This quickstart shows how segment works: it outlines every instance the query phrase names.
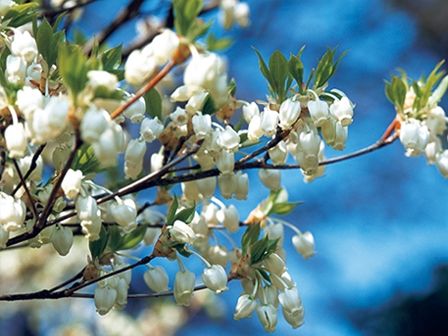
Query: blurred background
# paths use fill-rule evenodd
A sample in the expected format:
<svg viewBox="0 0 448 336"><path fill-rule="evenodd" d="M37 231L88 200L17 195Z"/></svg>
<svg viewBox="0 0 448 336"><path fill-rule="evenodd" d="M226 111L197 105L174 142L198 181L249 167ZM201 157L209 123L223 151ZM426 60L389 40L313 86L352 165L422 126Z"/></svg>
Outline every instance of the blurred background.
<svg viewBox="0 0 448 336"><path fill-rule="evenodd" d="M402 147L398 142L372 154L328 167L325 176L309 184L304 183L299 172L283 173L283 183L288 189L291 200L305 202L285 219L305 230L311 230L315 236L317 255L304 261L293 249L289 239L285 241L290 272L296 280L305 306L306 322L299 330L292 330L281 317L275 335L448 335L446 319L448 308L448 183L434 167L429 167L423 158L406 158ZM384 81L399 68L404 68L414 78L429 72L439 60L446 58L448 49L448 0L248 0L251 10L251 25L247 29L235 28L225 32L217 23L212 28L218 36L228 35L234 39L234 43L224 54L229 62L230 75L236 79L238 86L237 97L248 101L265 98L266 84L259 71L253 45L267 58L276 48L287 54L305 45L304 62L311 68L328 46L348 52L330 86L343 90L356 105L354 123L351 127L346 152L370 145L378 139L395 115L384 94ZM51 302L35 302L24 305L5 303L0 304L0 334L11 335L195 335L202 334L229 335L260 334L264 332L256 317L234 322L232 316L235 303L241 289L238 284L230 284L230 290L217 298L199 294L198 303L188 311L157 301L131 301L125 311L102 317L95 314L93 302L74 300ZM79 29L88 36L101 30L127 2L123 0L99 0L86 7L82 17L71 26L70 30ZM244 217L267 194L252 171L250 199L237 203ZM131 21L109 38L110 44L128 43L136 33L136 19ZM0 254L0 277L11 276L16 263L24 263L25 254L9 258ZM170 2L147 0L144 7L146 13L165 17ZM54 256L47 257L55 259L52 267L26 285L38 288L46 281L46 276L56 274L58 263L67 262ZM146 290L141 277L143 270L134 271L135 291ZM84 255L71 252L69 263L85 262ZM26 257L30 267L46 256L35 251L35 259ZM337 154L327 150L327 157ZM448 108L446 99L442 105Z"/></svg>

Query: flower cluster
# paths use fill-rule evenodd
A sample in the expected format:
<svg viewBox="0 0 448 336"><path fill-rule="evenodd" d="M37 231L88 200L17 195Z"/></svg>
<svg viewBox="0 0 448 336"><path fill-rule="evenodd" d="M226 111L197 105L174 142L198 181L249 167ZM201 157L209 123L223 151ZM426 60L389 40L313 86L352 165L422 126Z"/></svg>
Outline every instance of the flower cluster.
<svg viewBox="0 0 448 336"><path fill-rule="evenodd" d="M444 72L439 70L441 65L440 63L433 71L428 78L420 80L416 82L412 82L404 75L401 77L394 77L391 83L386 87L386 92L390 100L394 103L397 113L397 125L399 125L399 138L405 149L407 156L415 156L424 155L429 164L434 164L444 177L448 177L448 150L444 146L448 119L444 110L439 104L443 97L448 87L448 77L446 76L442 79ZM439 81L438 87L434 88Z"/></svg>

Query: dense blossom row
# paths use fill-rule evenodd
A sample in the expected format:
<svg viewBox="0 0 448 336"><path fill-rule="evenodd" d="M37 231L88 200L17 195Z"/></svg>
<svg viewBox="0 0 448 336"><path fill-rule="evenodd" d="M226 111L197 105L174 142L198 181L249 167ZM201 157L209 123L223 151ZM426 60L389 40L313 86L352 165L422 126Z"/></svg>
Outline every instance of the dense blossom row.
<svg viewBox="0 0 448 336"><path fill-rule="evenodd" d="M182 262L183 257L198 257L204 265L201 278L205 286L216 293L225 292L229 281L239 279L244 289L236 304L234 319L242 319L255 312L266 330L273 331L277 323L277 310L281 306L284 318L294 329L304 323L304 311L296 284L287 270L283 247L285 226L293 230L292 244L305 259L314 255L314 238L310 232L304 232L275 216L293 210L281 181L280 167L295 161L299 166L306 182L322 176L325 145L337 150L344 149L353 116L354 104L342 91L328 88L328 81L336 66L327 53L318 69L314 87L302 82L298 67L292 69L280 85L288 84L286 90L276 88L269 69L262 69L269 82L270 94L267 101L249 102L236 98L233 82L228 79L226 59L177 31L163 29L149 44L132 52L122 67L106 70L104 64L91 62L80 85L65 77L61 61L49 64L36 37L36 27L26 24L5 31L3 53L6 59L0 96L2 132L1 142L5 146L7 159L1 176L0 197L0 248L5 248L13 238L26 233L35 233L28 245L34 248L50 243L61 256L69 254L76 234L81 233L90 244L90 262L83 276L85 280L103 279L97 283L94 295L97 312L102 315L126 305L131 279L131 271L113 273L127 265L118 251L135 248L141 241L154 246L153 256L177 260L179 268L173 283L173 296L179 305L189 306L196 285L196 276ZM438 104L445 90L445 79L425 105L416 108L414 103L418 94L409 86L403 107L397 109L400 138L410 156L424 153L430 163L435 163L443 175L448 175L448 151L443 149L441 138L446 128L446 116ZM150 207L141 211L134 194L117 195L114 188L104 186L101 171L121 166L126 183L138 183L142 177L161 172L170 161L169 153L185 153L197 144L198 148L188 160L190 178L181 184L181 195L164 187L158 188L157 205L168 204L167 216ZM251 182L248 174L239 168L244 149L259 145L266 152L264 163L271 161L270 169L260 169L258 176L270 195L243 220L235 205L226 205L217 197L217 187L222 198L244 200L249 196ZM249 23L247 3L224 0L220 4L220 20L227 29L234 23L244 27ZM163 267L149 265L143 279L153 292L169 292L169 276ZM166 73L149 99L139 91L165 70L179 65L184 76L179 86ZM219 229L233 243L232 233L246 229L241 246L235 244L231 250L216 239L214 232ZM1 3L0 13L4 15L15 4L11 1ZM194 173L215 171L220 173L194 179ZM129 237L141 237L133 246ZM144 165L145 157L150 157L149 169ZM35 158L38 148L43 148L42 154ZM117 113L125 103L124 113ZM293 76L298 85L291 86ZM25 182L23 176L32 169Z"/></svg>

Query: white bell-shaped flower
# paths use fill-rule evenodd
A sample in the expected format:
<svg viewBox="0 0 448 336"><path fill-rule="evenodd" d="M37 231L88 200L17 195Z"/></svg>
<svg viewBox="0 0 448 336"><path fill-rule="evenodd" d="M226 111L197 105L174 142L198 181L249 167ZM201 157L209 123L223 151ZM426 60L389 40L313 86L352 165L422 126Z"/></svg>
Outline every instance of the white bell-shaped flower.
<svg viewBox="0 0 448 336"><path fill-rule="evenodd" d="M203 272L202 277L204 283L209 289L218 293L222 292L227 290L227 281L228 281L226 272L223 266L215 264L205 268Z"/></svg>
<svg viewBox="0 0 448 336"><path fill-rule="evenodd" d="M293 236L292 241L294 246L298 253L299 253L306 259L314 255L315 253L315 243L314 238L311 232L307 231L307 232Z"/></svg>
<svg viewBox="0 0 448 336"><path fill-rule="evenodd" d="M222 151L221 151L216 161L216 165L219 171L224 174L231 173L233 173L235 161L234 154L235 153L224 150Z"/></svg>
<svg viewBox="0 0 448 336"><path fill-rule="evenodd" d="M249 103L251 104L247 104L247 103L243 105L242 110L245 121L249 124L254 117L259 115L260 113L258 105L254 102Z"/></svg>
<svg viewBox="0 0 448 336"><path fill-rule="evenodd" d="M290 98L286 100L280 105L279 112L279 126L283 129L289 129L297 120L300 115L301 111L301 105L299 101L294 100Z"/></svg>
<svg viewBox="0 0 448 336"><path fill-rule="evenodd" d="M8 240L9 238L9 232L0 225L0 250L5 248Z"/></svg>
<svg viewBox="0 0 448 336"><path fill-rule="evenodd" d="M20 200L16 200L11 196L3 192L0 192L0 225L7 231L12 232L17 230L23 227L25 218L26 210L25 204Z"/></svg>
<svg viewBox="0 0 448 336"><path fill-rule="evenodd" d="M5 75L8 82L14 85L19 85L23 83L25 79L27 67L26 66L26 61L21 57L12 55L8 55L6 61L6 68Z"/></svg>
<svg viewBox="0 0 448 336"><path fill-rule="evenodd" d="M277 310L274 306L269 304L270 305L264 305L258 306L257 311L257 315L264 329L268 332L272 332L275 330L277 323L278 320L277 315Z"/></svg>
<svg viewBox="0 0 448 336"><path fill-rule="evenodd" d="M307 105L309 113L316 127L322 127L326 122L329 119L330 115L329 107L327 102L319 99L318 99L313 101L313 100L309 101Z"/></svg>
<svg viewBox="0 0 448 336"><path fill-rule="evenodd" d="M195 281L195 274L185 269L184 271L180 271L176 273L174 287L174 297L177 304L185 306L190 306L192 296L194 291Z"/></svg>
<svg viewBox="0 0 448 336"><path fill-rule="evenodd" d="M330 109L330 113L338 119L340 123L344 126L347 126L351 124L353 120L352 121L353 115L353 106L349 99L345 96L340 99L341 100L336 100L331 104Z"/></svg>
<svg viewBox="0 0 448 336"><path fill-rule="evenodd" d="M238 299L235 309L234 315L233 315L235 320L239 320L240 319L249 317L255 310L257 306L257 302L248 294L242 294Z"/></svg>
<svg viewBox="0 0 448 336"><path fill-rule="evenodd" d="M440 172L444 177L448 177L448 150L444 150L441 154L438 155L436 161L436 165Z"/></svg>
<svg viewBox="0 0 448 336"><path fill-rule="evenodd" d="M238 148L240 140L240 138L238 134L231 126L227 125L225 129L226 130L219 131L217 141L219 146L230 151L234 151Z"/></svg>
<svg viewBox="0 0 448 336"><path fill-rule="evenodd" d="M260 169L258 174L261 181L267 188L273 191L279 190L281 187L281 173L279 170L269 169Z"/></svg>
<svg viewBox="0 0 448 336"><path fill-rule="evenodd" d="M124 200L119 200L122 202L114 204L110 208L110 212L113 218L117 224L123 227L132 227L136 225L137 211L135 201L129 198Z"/></svg>
<svg viewBox="0 0 448 336"><path fill-rule="evenodd" d="M132 139L128 144L125 154L125 175L129 178L134 179L138 177L141 172L143 168L143 161L146 150L146 143L138 139Z"/></svg>
<svg viewBox="0 0 448 336"><path fill-rule="evenodd" d="M117 290L108 286L103 287L101 286L97 286L94 293L94 298L95 306L97 311L100 315L104 315L108 313L113 307L116 301L117 297Z"/></svg>
<svg viewBox="0 0 448 336"><path fill-rule="evenodd" d="M138 123L142 122L143 119L144 121L146 110L146 105L145 101L143 97L141 97L138 99L123 112L123 115L127 118L133 123ZM130 99L132 96L128 98Z"/></svg>
<svg viewBox="0 0 448 336"><path fill-rule="evenodd" d="M83 171L77 170L69 169L64 177L64 178L61 185L62 190L63 190L66 197L73 200L77 197L81 189L81 183L84 176L82 172Z"/></svg>
<svg viewBox="0 0 448 336"><path fill-rule="evenodd" d="M418 120L414 119L409 119L401 124L400 135L400 140L407 151L406 154L410 156L418 155L425 150L426 145L429 141L430 135L428 127L423 123Z"/></svg>
<svg viewBox="0 0 448 336"><path fill-rule="evenodd" d="M260 114L261 121L260 126L261 124L261 128L266 136L271 137L276 133L277 127L279 120L279 113L276 111L271 110L267 108Z"/></svg>
<svg viewBox="0 0 448 336"><path fill-rule="evenodd" d="M195 238L195 233L191 227L192 226L190 226L184 222L179 220L176 220L173 224L173 225L169 230L170 235L173 239L173 240L177 242L182 243L192 244Z"/></svg>
<svg viewBox="0 0 448 336"><path fill-rule="evenodd" d="M35 110L44 108L44 101L43 96L40 90L36 88L32 88L28 86L25 86L17 92L16 104L25 117L27 119L31 117Z"/></svg>
<svg viewBox="0 0 448 336"><path fill-rule="evenodd" d="M240 170L236 175L237 180L235 193L235 197L239 200L243 200L247 199L248 192L249 188L249 181L248 174L246 173L242 173Z"/></svg>
<svg viewBox="0 0 448 336"><path fill-rule="evenodd" d="M117 76L106 71L98 70L92 70L87 73L88 81L88 83L94 90L102 88L110 92L114 91L118 85L118 81Z"/></svg>
<svg viewBox="0 0 448 336"><path fill-rule="evenodd" d="M35 40L28 31L21 31L17 29L14 32L14 37L10 47L11 51L13 55L22 57L27 63L31 63L34 60L38 53L37 45Z"/></svg>
<svg viewBox="0 0 448 336"><path fill-rule="evenodd" d="M107 129L110 121L110 116L105 110L97 108L93 106L87 110L82 119L80 127L81 137L85 142L90 144L98 140L103 132Z"/></svg>
<svg viewBox="0 0 448 336"><path fill-rule="evenodd" d="M196 181L198 188L199 191L203 197L204 198L210 198L214 195L216 187L216 179L215 175L210 177L204 178Z"/></svg>
<svg viewBox="0 0 448 336"><path fill-rule="evenodd" d="M218 214L218 220L223 223L224 226L231 232L235 232L239 229L240 219L239 213L236 207L233 204L229 206L221 209Z"/></svg>
<svg viewBox="0 0 448 336"><path fill-rule="evenodd" d="M236 174L233 173L221 174L218 177L218 183L221 195L225 198L227 199L231 198L234 193L236 192L237 188L237 179Z"/></svg>
<svg viewBox="0 0 448 336"><path fill-rule="evenodd" d="M157 266L149 269L144 273L144 280L148 287L152 290L156 292L160 292L167 291L168 289L168 282L169 280L168 275L165 269L161 266Z"/></svg>
<svg viewBox="0 0 448 336"><path fill-rule="evenodd" d="M164 29L161 34L155 36L151 44L152 55L157 65L162 65L169 61L177 49L179 45L179 39L176 33L169 29Z"/></svg>
<svg viewBox="0 0 448 336"><path fill-rule="evenodd" d="M140 50L133 50L129 56L125 64L125 80L130 84L136 86L140 85L148 78L153 74L155 70L157 65L154 58L147 55Z"/></svg>
<svg viewBox="0 0 448 336"><path fill-rule="evenodd" d="M192 117L192 121L193 129L195 134L198 139L203 139L208 134L212 131L212 125L211 116L209 115L195 115Z"/></svg>
<svg viewBox="0 0 448 336"><path fill-rule="evenodd" d="M4 136L6 143L6 147L9 153L9 157L14 158L19 158L24 156L26 151L28 142L26 137L25 130L22 123L15 123L11 124L5 129Z"/></svg>

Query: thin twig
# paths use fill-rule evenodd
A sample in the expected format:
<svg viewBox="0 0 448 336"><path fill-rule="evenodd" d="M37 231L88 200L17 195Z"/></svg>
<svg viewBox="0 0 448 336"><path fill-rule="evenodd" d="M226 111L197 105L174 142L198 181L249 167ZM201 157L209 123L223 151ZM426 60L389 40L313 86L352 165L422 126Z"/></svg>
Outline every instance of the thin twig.
<svg viewBox="0 0 448 336"><path fill-rule="evenodd" d="M30 166L28 170L23 177L23 181L26 181L37 167L37 161L45 148L46 144L42 144L44 145L39 146L35 153L34 153L32 158L31 161ZM22 181L20 181L20 183L16 186L11 195L14 196L20 188L22 185Z"/></svg>
<svg viewBox="0 0 448 336"><path fill-rule="evenodd" d="M176 64L174 61L170 61L145 85L137 91L135 95L133 96L126 102L111 113L111 118L114 119L120 115L139 99L153 88L174 68Z"/></svg>
<svg viewBox="0 0 448 336"><path fill-rule="evenodd" d="M25 180L23 175L17 162L15 159L12 159L13 164L19 176L20 182L23 186L29 202L34 219L38 220L38 215L34 200L28 187Z"/></svg>

